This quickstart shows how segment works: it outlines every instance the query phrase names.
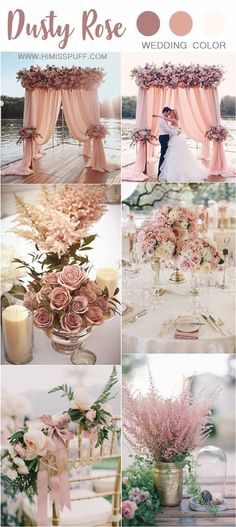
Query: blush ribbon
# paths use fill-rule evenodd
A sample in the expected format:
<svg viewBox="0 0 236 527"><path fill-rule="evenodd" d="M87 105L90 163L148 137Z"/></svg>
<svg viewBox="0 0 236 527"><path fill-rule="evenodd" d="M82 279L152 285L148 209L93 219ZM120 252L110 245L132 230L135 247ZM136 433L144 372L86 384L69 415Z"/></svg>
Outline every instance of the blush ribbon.
<svg viewBox="0 0 236 527"><path fill-rule="evenodd" d="M67 469L67 458L66 441L72 438L73 434L67 428L70 421L68 414L66 414L56 418L46 415L40 417L41 421L43 422L54 445L53 456L47 456L41 459L40 466L37 476L37 525L43 527L48 525L47 504L47 500L48 488L50 493L50 499L55 505L56 514L58 515L66 505L70 510L70 493Z"/></svg>

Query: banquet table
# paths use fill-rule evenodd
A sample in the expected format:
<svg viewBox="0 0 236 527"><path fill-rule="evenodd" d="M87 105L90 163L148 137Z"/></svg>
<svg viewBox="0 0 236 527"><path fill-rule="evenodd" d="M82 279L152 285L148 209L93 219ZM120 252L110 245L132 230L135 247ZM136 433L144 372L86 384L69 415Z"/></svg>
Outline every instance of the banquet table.
<svg viewBox="0 0 236 527"><path fill-rule="evenodd" d="M162 282L162 285L166 290L165 294L159 297L160 303L154 305L152 299L146 306L144 302L144 298L138 301L133 304L133 311L123 317L123 323L146 307L146 313L132 323L123 324L122 336L123 338L123 353L233 353L235 349L234 291L227 289L222 289L215 287L210 287L208 308L210 314L214 314L214 317L221 318L224 323L224 328L230 330L231 335L225 336L215 330L198 315L200 321L204 324L200 328L197 340L175 339L175 328L173 323L176 318L181 315L190 314L194 308L194 304L201 302L201 296L193 297L189 295L190 283L190 276L186 276L186 280L182 283L170 283L166 277ZM163 330L163 326L168 320L172 321L167 329ZM204 308L199 305L197 309L201 312L204 312Z"/></svg>

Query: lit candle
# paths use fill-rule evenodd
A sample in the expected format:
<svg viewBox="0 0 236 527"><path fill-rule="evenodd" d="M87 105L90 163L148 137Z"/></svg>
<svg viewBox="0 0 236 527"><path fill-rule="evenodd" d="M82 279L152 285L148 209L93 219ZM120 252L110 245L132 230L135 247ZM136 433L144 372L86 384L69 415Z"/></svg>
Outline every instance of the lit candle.
<svg viewBox="0 0 236 527"><path fill-rule="evenodd" d="M117 269L110 267L102 267L98 269L97 268L96 277L96 281L98 285L103 291L106 286L107 288L109 293L109 297L112 297L117 287L119 276L119 272Z"/></svg>
<svg viewBox="0 0 236 527"><path fill-rule="evenodd" d="M9 362L15 364L23 364L29 362L32 358L33 337L32 322L32 317L28 309L20 305L10 305L3 310L2 315L3 334L6 357Z"/></svg>

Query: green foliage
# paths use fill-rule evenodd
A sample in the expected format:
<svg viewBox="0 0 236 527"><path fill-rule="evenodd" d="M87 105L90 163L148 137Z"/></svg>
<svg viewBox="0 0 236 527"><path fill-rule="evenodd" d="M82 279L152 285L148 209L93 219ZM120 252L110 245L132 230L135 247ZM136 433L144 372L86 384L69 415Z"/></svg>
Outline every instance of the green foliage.
<svg viewBox="0 0 236 527"><path fill-rule="evenodd" d="M111 374L103 390L98 398L95 402L93 406L95 409L99 409L101 405L111 400L111 391L113 387L118 381L117 368L114 366Z"/></svg>
<svg viewBox="0 0 236 527"><path fill-rule="evenodd" d="M149 494L149 498L146 502L138 503L134 518L129 520L124 518L122 520L122 526L151 526L156 525L156 517L160 507L159 497L153 480L152 469L152 464L142 458L135 456L133 465L122 474L128 478L128 480L125 484L123 477L122 490L122 501L130 500L131 496L130 493L134 488L143 491L147 491Z"/></svg>
<svg viewBox="0 0 236 527"><path fill-rule="evenodd" d="M24 101L24 97L14 97L4 96L4 94L1 98L4 103L4 104L1 111L2 113L2 119L23 119Z"/></svg>
<svg viewBox="0 0 236 527"><path fill-rule="evenodd" d="M48 393L53 393L61 391L63 392L61 396L62 398L63 396L64 398L66 395L70 402L72 399L73 401L74 393L71 387L66 384L62 384L50 390Z"/></svg>
<svg viewBox="0 0 236 527"><path fill-rule="evenodd" d="M136 108L137 100L136 96L125 96L127 97L122 97L122 118L124 119L128 118L129 119L135 119L136 113Z"/></svg>

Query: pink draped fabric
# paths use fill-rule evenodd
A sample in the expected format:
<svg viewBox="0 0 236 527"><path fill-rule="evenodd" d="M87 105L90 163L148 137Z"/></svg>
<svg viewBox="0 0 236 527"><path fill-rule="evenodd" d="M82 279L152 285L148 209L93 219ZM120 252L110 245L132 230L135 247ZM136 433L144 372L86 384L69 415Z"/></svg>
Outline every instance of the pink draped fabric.
<svg viewBox="0 0 236 527"><path fill-rule="evenodd" d="M206 90L198 87L188 90L180 88L174 89L153 87L148 89L139 88L136 115L136 128L151 128L153 135L158 136L157 118L153 118L152 114L160 114L164 106L169 106L177 109L179 115L181 127L190 138L202 144L200 159L208 160L210 156L210 143L205 137L205 133L211 126L220 125L220 113L218 93L216 88L209 88ZM209 169L211 174L219 174L223 175L228 170L222 143L213 141L212 152ZM145 153L146 149L145 144L138 144L136 161L133 171L133 179L140 179L145 169L146 163L146 158ZM147 157L150 158L154 155L155 147L149 144L147 150Z"/></svg>
<svg viewBox="0 0 236 527"><path fill-rule="evenodd" d="M109 166L106 160L103 143L103 139L95 139L91 140L86 134L87 129L92 126L100 124L100 109L97 89L86 90L78 89L72 90L36 89L32 91L26 90L25 94L23 127L35 127L38 134L40 134L34 141L24 140L23 158L22 161L11 166L1 173L6 174L27 175L33 173L32 166L33 159L39 159L44 153L41 149L42 145L47 143L52 136L59 115L61 103L62 103L66 122L71 135L79 141L84 143L83 151L83 155L89 158L87 166L98 171L112 170L117 167Z"/></svg>

